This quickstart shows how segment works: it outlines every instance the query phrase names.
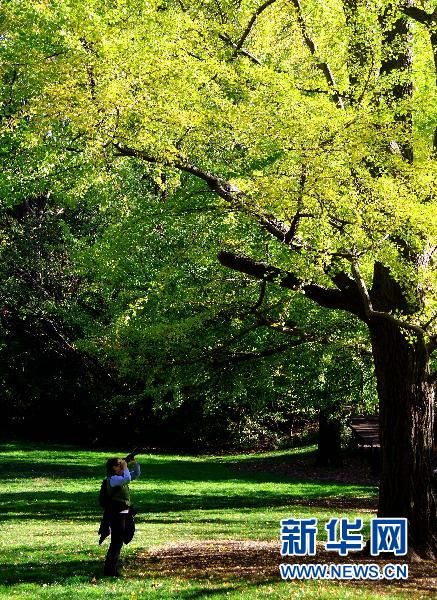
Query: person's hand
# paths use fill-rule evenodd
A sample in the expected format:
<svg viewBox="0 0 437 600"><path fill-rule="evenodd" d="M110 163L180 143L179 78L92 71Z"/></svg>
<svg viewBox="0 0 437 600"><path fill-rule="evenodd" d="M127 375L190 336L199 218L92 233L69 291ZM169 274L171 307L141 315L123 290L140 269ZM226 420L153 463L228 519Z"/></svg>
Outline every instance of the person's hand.
<svg viewBox="0 0 437 600"><path fill-rule="evenodd" d="M127 464L125 460L121 460L121 466L123 469L124 471L127 467Z"/></svg>

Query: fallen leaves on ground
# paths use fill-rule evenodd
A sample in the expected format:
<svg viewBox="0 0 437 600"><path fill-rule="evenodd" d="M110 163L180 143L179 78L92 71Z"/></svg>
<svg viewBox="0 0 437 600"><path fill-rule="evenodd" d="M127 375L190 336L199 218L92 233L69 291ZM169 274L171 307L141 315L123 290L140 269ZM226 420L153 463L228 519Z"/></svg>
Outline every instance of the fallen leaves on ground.
<svg viewBox="0 0 437 600"><path fill-rule="evenodd" d="M317 555L312 557L280 557L278 542L258 541L209 541L192 541L153 548L148 552L139 553L126 567L133 573L140 571L142 576L155 579L167 577L180 577L187 579L228 581L232 579L244 579L256 583L280 582L279 565L284 562L293 563L376 563L382 566L389 563L393 564L406 562L404 557L399 558L381 559L377 557L350 555L346 557L340 557L336 554L325 550L321 544L317 549ZM368 586L374 591L389 592L399 591L408 592L420 592L423 597L435 597L437 590L437 575L434 561L423 561L409 564L409 579L404 581L342 581L341 585Z"/></svg>

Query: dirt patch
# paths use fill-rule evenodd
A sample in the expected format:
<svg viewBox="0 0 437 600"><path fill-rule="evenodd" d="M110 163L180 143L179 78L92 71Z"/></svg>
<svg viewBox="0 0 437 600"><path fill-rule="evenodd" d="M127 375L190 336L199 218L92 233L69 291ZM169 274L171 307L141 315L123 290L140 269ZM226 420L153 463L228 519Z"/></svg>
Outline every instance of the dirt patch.
<svg viewBox="0 0 437 600"><path fill-rule="evenodd" d="M405 563L406 559L396 559L382 560L378 558L352 555L343 558L318 546L316 557L294 557L280 558L279 542L237 541L196 541L153 548L148 552L139 553L135 558L130 560L127 566L128 573L156 579L167 577L180 577L186 579L228 581L235 579L242 579L259 583L271 583L280 581L279 566L281 562L292 563L376 563L382 566L388 563ZM435 563L428 561L409 564L409 578L405 581L361 581L341 582L342 586L367 586L374 592L379 590L386 593L398 591L420 593L420 597L436 597L437 589L437 576Z"/></svg>
<svg viewBox="0 0 437 600"><path fill-rule="evenodd" d="M236 471L274 473L287 476L291 479L297 479L309 481L340 483L359 485L364 485L377 486L379 482L378 477L372 473L371 469L364 456L348 456L344 458L341 466L335 467L320 467L315 464L315 455L312 453L308 455L302 455L283 457L247 460L242 463L236 463L230 466Z"/></svg>

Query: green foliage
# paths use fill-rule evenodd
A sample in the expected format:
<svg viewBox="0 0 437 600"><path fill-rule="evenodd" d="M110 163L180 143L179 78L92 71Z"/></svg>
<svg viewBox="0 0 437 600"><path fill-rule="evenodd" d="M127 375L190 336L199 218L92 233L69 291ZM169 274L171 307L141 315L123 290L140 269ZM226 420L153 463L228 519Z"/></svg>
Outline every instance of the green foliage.
<svg viewBox="0 0 437 600"><path fill-rule="evenodd" d="M301 5L307 33L318 47L312 54L299 21L295 3L275 2L259 15L244 40L242 36L259 5L253 2L138 2L130 0L80 2L11 0L2 7L0 47L1 64L0 189L1 204L7 209L50 192L54 207L70 211L68 219L61 216L48 237L41 269L37 250L41 240L29 237L29 256L19 238L23 230L3 227L0 249L6 265L22 261L27 272L43 272L58 290L43 298L10 271L1 288L10 302L17 298L24 314L54 317L62 322L75 349L129 381L128 390L111 394L113 415L139 408L150 396L155 398L155 419L162 420L187 412L186 435L196 440L217 439L216 422L241 441L269 439L277 444L293 417L312 418L321 407L336 412L341 404L370 408L375 405L375 392L366 351L369 339L356 319L317 308L296 293L269 288L259 311L276 323L297 325L313 341L267 357L268 350L287 343L278 331L261 325L255 307L260 296L260 285L217 266L216 253L225 247L294 272L302 281L330 285L333 272L350 272L350 255L354 256L369 288L376 260L390 269L408 301L408 310L395 315L414 324L426 324L435 312L435 274L431 260L418 260L436 245L435 183L437 162L432 159L432 131L437 116L431 50L427 33L420 25L414 30L413 94L395 102L390 90L410 76L402 72L378 74L392 48L383 48L383 38L399 15L397 2L358 3L353 15L337 0L322 3L311 0ZM292 253L259 227L259 215L275 216L289 228L297 214L306 215L299 220ZM232 203L220 198L201 180L179 166L188 164L226 179L243 193ZM388 150L393 142L414 145L413 163ZM142 157L121 156L120 147L141 151ZM190 423L190 410L196 410L203 432ZM327 81L321 65L329 65L336 85ZM405 117L412 113L412 131L405 130ZM333 99L338 92L345 101L344 110Z"/></svg>
<svg viewBox="0 0 437 600"><path fill-rule="evenodd" d="M201 206L196 188L186 187L183 208L178 193L168 198L164 207L161 199L150 193L150 180L143 178L143 190L136 185L123 204L111 203L105 211L109 225L90 247L82 247L77 256L79 270L92 288L103 297L107 310L87 325L84 336L76 342L78 347L106 361L127 377L136 379L146 394L155 397L154 418L164 423L168 438L176 445L253 447L276 445L288 440L293 423L316 417L321 407L335 412L341 403L351 405L357 413L375 406L375 394L368 358L361 354L367 343L366 333L355 321L318 308L297 294L290 300L289 295L273 288L269 290L263 306L272 318L297 322L316 339L313 344L294 348L284 335L261 325L252 310L259 296L259 283L248 280L236 287L237 278L217 266L215 258L223 236L231 231L241 239L247 236L253 250L259 252L264 243L263 236L254 235L247 223L225 217L213 205ZM140 393L129 401L139 410L145 395ZM122 169L119 181L127 181L129 169ZM263 358L262 353L276 348L277 352Z"/></svg>
<svg viewBox="0 0 437 600"><path fill-rule="evenodd" d="M74 194L82 197L93 181L108 189L113 183L106 163L117 159L113 143L141 150L154 163L144 162L143 169L163 186L159 165L165 165L169 193L186 183L171 166L183 160L229 179L245 193L243 212L264 211L289 224L297 210L313 215L301 221L298 238L304 250L291 254L269 243L270 259L307 279L325 282L327 266L349 268L346 261L334 258L337 252L357 255L364 277L369 279L375 259L390 267L416 311L415 321L428 319L434 312L435 284L431 268L415 266L405 254L405 244L415 255L433 246L435 238L435 206L434 199L435 161L430 160L431 144L429 124L435 121L435 101L424 103L432 75L431 57L425 30L415 31L414 95L397 103L384 99L393 83L405 75L400 71L378 77L378 65L385 56L381 49L381 34L373 35L385 6L376 3L357 12L354 37L340 4L334 1L323 7L317 2L303 8L307 30L317 43L317 57L311 55L303 37L296 12L289 4L275 3L258 17L243 45L262 64L255 64L246 54L235 56L231 45L222 39L240 40L254 9L253 1L234 5L201 4L114 2L8 3L5 21L18 13L22 23L15 34L7 33L2 41L8 64L27 51L27 64L38 67L25 73L24 81L30 95L13 132L26 120L26 147L41 148L45 137L54 136L66 155L69 151L61 141L67 134L75 141L75 151L95 165L75 181ZM347 97L351 79L346 67L351 58L350 42L361 43L366 30L366 60L356 92L358 99L339 111L319 65L324 60L335 75L337 89ZM413 165L386 150L393 138L401 145L407 141L399 117L412 109L414 117L414 143L418 146ZM252 244L231 230L221 239L229 247L249 252ZM385 17L388 30L399 14L392 10L392 19ZM415 301L418 289L425 291L419 304ZM305 172L305 189L300 190L302 168ZM187 195L178 193L179 202L183 204ZM377 168L381 174L376 179L371 172ZM53 134L54 122L62 132Z"/></svg>

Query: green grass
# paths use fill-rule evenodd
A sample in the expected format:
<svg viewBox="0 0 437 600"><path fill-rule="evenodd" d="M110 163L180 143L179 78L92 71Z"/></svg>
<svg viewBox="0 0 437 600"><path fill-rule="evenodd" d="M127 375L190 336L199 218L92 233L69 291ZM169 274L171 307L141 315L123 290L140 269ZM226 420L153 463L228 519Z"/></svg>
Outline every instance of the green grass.
<svg viewBox="0 0 437 600"><path fill-rule="evenodd" d="M0 448L0 570L0 598L127 598L186 599L213 598L346 598L375 599L382 594L334 583L285 583L276 577L257 582L243 577L209 577L207 571L198 577L175 567L175 572L160 575L159 568L150 573L136 556L169 544L182 544L195 540L241 540L278 541L278 566L281 561L279 553L279 520L288 517L319 517L320 539L324 537L323 525L330 516L363 517L367 527L371 513L359 510L341 511L335 505L343 498L368 498L377 494L374 487L290 479L263 469L265 461L284 460L296 453L309 453L309 449L259 455L223 457L147 456L141 458L142 477L131 485L133 500L139 511L136 536L131 544L123 548L123 557L127 565L126 576L121 580L104 579L101 574L107 542L99 548L97 533L100 511L96 500L108 453L39 445L3 444ZM388 589L385 598L405 598L400 592L390 594ZM317 506L317 502L330 500L330 508ZM256 470L244 467L256 464Z"/></svg>

